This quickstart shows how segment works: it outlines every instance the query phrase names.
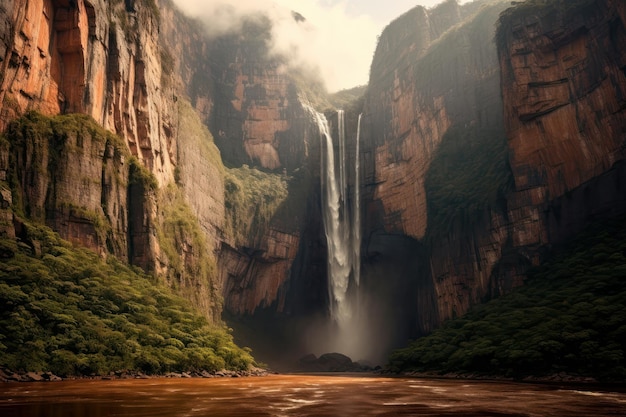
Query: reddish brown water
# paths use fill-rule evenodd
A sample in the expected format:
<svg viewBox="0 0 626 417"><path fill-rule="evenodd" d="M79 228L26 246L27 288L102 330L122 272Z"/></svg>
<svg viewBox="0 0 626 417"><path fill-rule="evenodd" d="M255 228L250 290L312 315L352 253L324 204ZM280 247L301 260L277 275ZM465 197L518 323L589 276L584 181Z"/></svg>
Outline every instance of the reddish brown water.
<svg viewBox="0 0 626 417"><path fill-rule="evenodd" d="M112 381L68 381L56 383L13 383L0 385L0 416L98 417L111 416L133 417L150 416L352 416L560 416L626 416L626 393L599 389L509 383L396 378L332 376L282 375L256 378L118 380Z"/></svg>

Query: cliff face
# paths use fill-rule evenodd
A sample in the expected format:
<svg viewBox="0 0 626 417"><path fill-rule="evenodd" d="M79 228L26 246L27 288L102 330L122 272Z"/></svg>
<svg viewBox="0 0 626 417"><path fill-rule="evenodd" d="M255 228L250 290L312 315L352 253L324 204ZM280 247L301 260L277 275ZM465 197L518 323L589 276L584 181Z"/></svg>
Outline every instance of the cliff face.
<svg viewBox="0 0 626 417"><path fill-rule="evenodd" d="M449 0L433 10L415 8L393 22L382 34L372 66L370 84L366 100L366 108L365 169L366 201L365 236L371 236L366 243L371 268L375 270L398 250L394 245L426 245L422 251L421 265L402 272L408 281L416 281L415 299L406 301L407 309L416 308L414 325L419 333L428 332L441 321L467 310L469 306L480 301L490 291L492 271L507 239L505 215L495 207L495 197L490 190L478 190L474 200L486 199L487 211L477 215L462 203L467 196L457 193L457 188L474 187L471 181L479 181L477 170L490 170L491 161L457 169L467 159L457 153L460 146L478 148L488 137L495 146L504 147L504 136L497 53L492 38L494 23L505 6L501 3L485 7L476 14L467 16L470 11ZM393 235L405 236L416 243L404 243ZM433 196L433 189L442 191Z"/></svg>
<svg viewBox="0 0 626 417"><path fill-rule="evenodd" d="M460 7L450 1L434 10L414 9L391 24L382 34L372 66L370 86L366 97L365 180L366 204L365 233L368 258L363 274L376 283L375 270L392 268L393 253L411 246L419 264L400 273L415 284L405 308L414 309L413 333L427 333L445 319L463 314L471 306L520 286L527 268L545 259L551 246L563 242L592 221L625 212L623 196L625 43L624 3L609 0L575 2L528 2L502 12L510 4L498 3L479 8L474 4ZM442 35L432 25L462 21ZM498 24L497 45L493 37Z"/></svg>
<svg viewBox="0 0 626 417"><path fill-rule="evenodd" d="M626 105L626 31L625 27L626 7L623 2L607 0L603 1L582 1L566 7L555 1L551 7L521 7L504 14L498 35L502 73L502 87L507 135L509 142L511 168L514 176L516 193L511 197L511 218L514 223L513 245L523 247L534 247L562 241L570 234L581 229L593 215L601 217L603 211L621 211L619 189L606 193L604 198L592 197L593 193L584 201L573 199L568 203L571 193L590 181L610 171L617 182L620 177L619 170L611 168L625 157ZM612 210L608 199L616 202Z"/></svg>
<svg viewBox="0 0 626 417"><path fill-rule="evenodd" d="M97 123L122 138L123 153L112 148L107 133L94 134L81 123L72 130L57 129L63 121L41 119L51 128L35 134L23 132L23 140L10 142L0 152L7 182L13 174L18 179L20 196L10 194L8 181L2 189L6 233L14 233L9 206L24 203L26 216L47 223L67 239L87 246L104 255L110 253L160 275L212 318L220 314L220 293L233 311L250 313L260 306L277 304L279 287L287 287L299 242L301 223L268 221L269 226L256 238L235 244L225 229L224 169L210 132L199 120L198 115L213 133L227 161L236 167L244 163L272 170L292 171L303 166L307 160L310 122L296 86L279 58L269 56L268 26L250 22L242 32L209 40L202 24L184 17L169 1L137 0L123 2L47 0L40 2L11 0L0 5L0 131L6 130L12 121L31 109L47 116L70 113L89 114ZM231 289L245 287L244 300ZM143 168L157 179L154 185ZM135 165L129 163L131 155L139 162Z"/></svg>
<svg viewBox="0 0 626 417"><path fill-rule="evenodd" d="M35 114L31 114L17 123L10 125L7 135L11 144L12 177L17 185L14 196L26 216L33 220L48 224L69 240L105 255L107 251L124 260L128 260L128 244L126 232L131 225L126 214L128 181L131 162L130 157L122 141L114 135L105 131L86 116L61 116L51 119Z"/></svg>
<svg viewBox="0 0 626 417"><path fill-rule="evenodd" d="M100 124L125 138L132 152L164 183L172 176L175 151L168 126L172 125L173 95L161 92L161 66L157 16L154 9L145 5L155 3L136 1L112 4L104 1L82 1L46 0L42 2L24 1L5 3L5 32L2 36L4 53L2 58L3 72L0 94L5 112L0 119L0 128L4 129L10 119L28 109L37 110L47 115L78 112L90 115Z"/></svg>
<svg viewBox="0 0 626 417"><path fill-rule="evenodd" d="M303 127L309 115L303 107L298 88L287 71L286 63L279 57L270 55L270 21L250 21L243 25L242 33L222 36L213 43L210 52L214 60L213 72L216 79L213 110L210 123L217 143L227 165L236 166L247 164L271 170L284 169L291 171L303 165L308 153L307 142L303 140Z"/></svg>
<svg viewBox="0 0 626 417"><path fill-rule="evenodd" d="M20 1L4 2L1 8L0 65L1 130L10 129L6 133L9 144L1 154L7 161L6 180L11 181L13 192L11 196L8 182L3 185L4 206L24 207L15 222L22 216L49 224L65 238L91 248L103 255L110 253L163 277L211 318L217 318L221 310L216 279L215 258L224 221L222 164L217 150L206 149L212 147L210 132L198 128L198 116L183 103L185 91L181 87L197 68L188 68L189 60L177 62L167 46L167 39L179 37L193 40L179 45L180 56L190 56L197 49L206 47L202 33L196 25L161 26L161 13L184 22L185 18L166 1L158 5L152 0L119 2L46 0L42 2ZM50 118L35 115L30 127L10 122L31 109L47 116L69 113L80 113L92 116L92 120L73 115ZM176 220L179 212L187 213L184 223ZM116 133L117 137L98 128L96 124ZM215 157L199 161L212 152Z"/></svg>
<svg viewBox="0 0 626 417"><path fill-rule="evenodd" d="M289 68L282 58L270 53L270 22L262 19L252 19L243 23L242 33L223 35L212 41L208 51L212 77L212 92L205 87L201 78L193 79L190 93L197 109L204 114L226 165L236 170L248 170L244 165L292 178L301 177L304 171L317 170L315 159L310 157L311 149L318 145L318 132L312 120L306 99L296 80L299 75ZM301 245L302 229L310 220L305 203L308 198L309 182L305 181L304 190L296 190L290 185L288 198L277 209L260 216L272 202L272 196L258 196L257 201L250 201L247 218L265 217L254 223L253 227L240 227L236 234L246 231L244 239L233 239L226 234L221 249L219 262L220 280L223 286L225 310L236 315L252 315L258 310L267 310L283 314L293 304L288 293L294 282L300 279L293 271L307 268L295 264ZM206 97L211 94L210 102ZM227 216L234 214L227 211Z"/></svg>

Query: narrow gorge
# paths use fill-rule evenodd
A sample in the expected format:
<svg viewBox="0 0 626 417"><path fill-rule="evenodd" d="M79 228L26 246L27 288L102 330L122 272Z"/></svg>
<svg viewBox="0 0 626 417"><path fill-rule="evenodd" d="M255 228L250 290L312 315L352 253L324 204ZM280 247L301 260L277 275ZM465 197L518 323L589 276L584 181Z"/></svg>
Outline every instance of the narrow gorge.
<svg viewBox="0 0 626 417"><path fill-rule="evenodd" d="M149 373L230 369L242 371L263 363L278 370L327 370L317 356L340 352L355 361L338 370L373 369L377 364L397 371L428 370L426 347L407 348L412 340L434 343L477 311L565 275L575 281L577 270L546 272L565 264L572 242L622 245L626 204L626 4L620 0L445 1L431 8L417 5L388 24L378 38L366 86L329 94L319 73L276 51L273 15L244 15L236 27L220 32L207 21L185 15L172 0L5 0L0 7L0 299L0 370L53 371L58 374L102 374L135 367ZM616 277L626 261L619 251L596 257L586 268L616 264L588 277L603 289L590 290L587 311L603 309L609 327L567 331L558 348L535 340L541 355L584 357L585 349L619 352L604 364L598 379L624 380L624 318L616 313L624 289ZM507 362L489 342L458 367L475 372ZM285 13L301 31L310 31L308 17L292 9ZM503 366L501 373L524 378L524 367ZM451 338L446 344L461 348L474 339ZM591 226L605 238L587 235ZM579 350L565 353L569 341Z"/></svg>

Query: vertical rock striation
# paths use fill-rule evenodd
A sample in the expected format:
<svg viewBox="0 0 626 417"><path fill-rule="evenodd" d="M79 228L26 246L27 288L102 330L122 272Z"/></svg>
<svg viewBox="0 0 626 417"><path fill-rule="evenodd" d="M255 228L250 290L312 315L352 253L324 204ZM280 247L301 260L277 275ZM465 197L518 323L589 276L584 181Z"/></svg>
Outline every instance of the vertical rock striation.
<svg viewBox="0 0 626 417"><path fill-rule="evenodd" d="M623 177L619 165L625 156L626 124L626 6L623 2L608 0L568 2L553 1L542 5L530 4L511 9L503 14L498 35L506 127L510 151L510 161L515 183L515 193L511 198L510 214L514 229L512 236L514 246L533 248L560 242L581 229L594 217L601 218L608 212L619 213L623 208L620 183ZM604 190L601 197L585 184L602 179L606 184L596 186ZM581 187L586 189L587 198L573 198Z"/></svg>
<svg viewBox="0 0 626 417"><path fill-rule="evenodd" d="M492 38L498 14L506 7L503 3L489 3L475 13L475 7L461 7L454 1L447 1L431 11L418 6L390 24L381 35L372 66L364 118L369 125L369 141L364 143L366 200L365 234L368 238L369 267L375 272L386 262L392 267L396 243L421 253L418 264L400 272L413 285L414 299L404 301L407 309L414 309L416 319L410 324L417 333L426 333L443 320L462 313L471 305L480 302L490 291L493 268L500 258L502 249L507 240L505 215L496 205L492 193L485 191L488 207L478 215L453 197L458 188L473 187L471 180L479 180L470 167L455 171L455 167L465 159L457 156L461 147L479 147L486 137L495 137L495 143L504 144L497 52ZM432 195L438 186L442 189L437 200ZM492 164L488 160L478 168ZM442 174L438 177L432 174L434 170ZM461 177L474 175L468 181Z"/></svg>
<svg viewBox="0 0 626 417"><path fill-rule="evenodd" d="M87 246L102 254L110 253L165 277L184 293L183 287L197 289L191 300L211 318L217 318L220 308L213 307L218 296L213 289L216 271L198 274L199 245L182 245L172 251L159 235L167 221L161 209L171 201L167 194L154 192L157 185L166 190L182 171L186 200L181 206L193 208L189 222L198 222L213 251L220 245L217 241L223 221L223 186L219 154L213 161L200 164L191 154L203 155L203 146L212 146L209 131L186 132L194 116L183 116L180 128L177 101L185 95L182 85L197 68L189 69L189 60L178 63L168 49L166 39L185 38L191 41L181 44L182 56L193 55L188 49L205 48L204 38L196 25L161 26L161 14L186 20L168 1L134 0L125 2L48 0L38 1L5 1L0 8L0 101L0 130L6 130L12 121L27 111L34 110L46 116L69 113L81 113L92 117L96 123L117 134L121 140L95 126L93 121L72 115L41 119L34 129L21 131L18 124L7 133L10 145L5 154L11 156L19 197L11 196L14 206L23 205L26 216L38 221L45 221L65 238ZM197 242L192 226L176 228L180 242ZM178 153L179 141L188 147ZM198 181L190 181L192 169ZM173 276L179 277L181 282L170 281ZM192 261L178 262L181 257Z"/></svg>
<svg viewBox="0 0 626 417"><path fill-rule="evenodd" d="M221 307L208 299L218 297L220 282L225 286L226 304L238 311L254 311L258 306L276 304L278 287L286 287L299 244L300 223L274 221L263 236L243 247L232 247L225 232L223 163L209 131L199 123L196 111L212 131L224 157L232 165L248 164L266 169L291 172L305 165L308 155L308 118L296 85L280 58L269 56L268 23L249 22L241 32L210 40L203 25L184 16L167 0L106 1L102 0L9 0L0 5L0 131L5 131L12 121L31 109L47 116L70 113L88 114L100 125L121 137L129 154L119 153L84 127L32 136L0 154L8 163L11 152L17 164L27 214L50 225L65 238L84 244L100 253L111 253L165 277L211 316L217 316ZM224 268L223 281L217 281L218 272L213 264L231 265L232 248L237 255L252 253L265 255L244 256L244 265ZM231 289L247 276L245 300L230 299ZM173 206L193 217L204 238L195 237L196 226L188 222L176 222L177 213ZM7 186L3 190L3 208L15 201ZM154 190L142 167L155 177L160 190ZM207 262L214 267L198 272L198 262ZM199 254L200 246L206 245L207 259ZM129 164L129 155L140 161L138 165Z"/></svg>
<svg viewBox="0 0 626 417"><path fill-rule="evenodd" d="M453 0L430 10L417 7L393 22L381 36L372 67L364 118L369 125L364 147L365 171L367 257L364 275L376 283L373 271L392 270L392 255L407 247L418 258L417 264L398 272L413 284L407 308L415 310L412 333L425 334L446 319L463 314L471 306L520 286L527 268L544 260L553 245L558 245L593 221L623 213L625 114L625 7L623 2L608 0L567 1L528 1L506 10L508 3L487 2L458 6Z"/></svg>
<svg viewBox="0 0 626 417"><path fill-rule="evenodd" d="M303 166L308 155L308 146L303 137L308 118L299 89L284 59L270 52L271 29L269 21L251 19L243 24L242 33L221 36L212 44L210 53L213 57L213 74L216 79L213 110L210 123L217 143L228 166L240 166L244 164L261 167L268 170L293 170Z"/></svg>

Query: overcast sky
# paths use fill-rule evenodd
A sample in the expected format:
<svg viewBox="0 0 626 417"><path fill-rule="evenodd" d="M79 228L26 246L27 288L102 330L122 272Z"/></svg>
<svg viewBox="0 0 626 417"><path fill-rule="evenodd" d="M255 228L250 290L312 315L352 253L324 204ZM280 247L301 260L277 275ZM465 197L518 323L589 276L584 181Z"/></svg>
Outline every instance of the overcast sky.
<svg viewBox="0 0 626 417"><path fill-rule="evenodd" d="M261 11L269 15L274 22L273 37L273 48L275 52L290 56L294 65L301 65L310 68L317 67L330 92L367 83L370 65L378 36L386 25L392 20L417 5L432 7L444 0L235 0L173 0L188 14L206 21L209 32L217 34L238 28L242 17ZM297 11L307 19L305 24L296 24L291 15L291 10Z"/></svg>

